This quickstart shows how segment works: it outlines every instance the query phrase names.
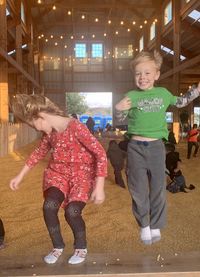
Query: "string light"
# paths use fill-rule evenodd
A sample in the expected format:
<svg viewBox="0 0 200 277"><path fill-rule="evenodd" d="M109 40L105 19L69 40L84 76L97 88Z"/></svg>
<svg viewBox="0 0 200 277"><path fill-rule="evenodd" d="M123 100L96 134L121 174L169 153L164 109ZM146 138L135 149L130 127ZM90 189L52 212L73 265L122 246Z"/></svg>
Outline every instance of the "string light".
<svg viewBox="0 0 200 277"><path fill-rule="evenodd" d="M121 21L120 24L123 25L124 25L124 21Z"/></svg>
<svg viewBox="0 0 200 277"><path fill-rule="evenodd" d="M43 2L40 0L38 0L37 3L40 4Z"/></svg>
<svg viewBox="0 0 200 277"><path fill-rule="evenodd" d="M111 20L108 20L108 24L111 24Z"/></svg>
<svg viewBox="0 0 200 277"><path fill-rule="evenodd" d="M84 19L85 19L85 15L82 15L81 18Z"/></svg>
<svg viewBox="0 0 200 277"><path fill-rule="evenodd" d="M54 5L52 9L55 10L56 10L56 6Z"/></svg>
<svg viewBox="0 0 200 277"><path fill-rule="evenodd" d="M69 9L68 14L69 15L71 15L71 11Z"/></svg>
<svg viewBox="0 0 200 277"><path fill-rule="evenodd" d="M99 22L99 19L97 18L95 18L95 22Z"/></svg>

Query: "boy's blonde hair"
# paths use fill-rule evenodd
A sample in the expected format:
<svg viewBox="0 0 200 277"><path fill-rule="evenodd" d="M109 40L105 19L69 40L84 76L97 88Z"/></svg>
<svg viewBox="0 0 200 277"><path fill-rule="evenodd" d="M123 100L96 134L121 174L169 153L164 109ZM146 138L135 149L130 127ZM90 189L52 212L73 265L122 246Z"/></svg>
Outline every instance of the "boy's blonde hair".
<svg viewBox="0 0 200 277"><path fill-rule="evenodd" d="M43 112L54 115L64 116L64 112L57 106L46 97L42 95L32 95L22 94L18 94L12 99L11 104L11 108L15 116L22 121L28 123L35 119L39 118L39 112Z"/></svg>
<svg viewBox="0 0 200 277"><path fill-rule="evenodd" d="M161 67L163 60L163 59L161 55L158 51L154 50L153 52L141 51L131 62L131 68L134 72L135 67L140 63L142 63L148 61L154 61L156 66L156 69L159 71Z"/></svg>

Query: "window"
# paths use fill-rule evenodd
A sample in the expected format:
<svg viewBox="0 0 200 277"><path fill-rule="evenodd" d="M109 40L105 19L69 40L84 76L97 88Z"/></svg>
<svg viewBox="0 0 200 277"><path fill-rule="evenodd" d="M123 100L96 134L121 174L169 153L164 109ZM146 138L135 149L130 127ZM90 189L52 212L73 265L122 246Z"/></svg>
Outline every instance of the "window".
<svg viewBox="0 0 200 277"><path fill-rule="evenodd" d="M120 46L114 48L114 57L117 59L123 58L122 59L128 58L132 58L133 56L133 48L131 44L130 45Z"/></svg>
<svg viewBox="0 0 200 277"><path fill-rule="evenodd" d="M92 50L91 57L94 58L102 58L103 56L103 47L102 43L94 43L96 44L92 44Z"/></svg>
<svg viewBox="0 0 200 277"><path fill-rule="evenodd" d="M140 39L139 44L139 51L142 51L144 48L144 38L143 35Z"/></svg>
<svg viewBox="0 0 200 277"><path fill-rule="evenodd" d="M75 57L78 58L86 58L87 54L86 49L86 44L84 43L76 43L75 46Z"/></svg>
<svg viewBox="0 0 200 277"><path fill-rule="evenodd" d="M171 49L162 45L161 44L161 49L167 54L169 54L174 55L174 51ZM182 61L186 59L186 57L182 55L180 55L180 60Z"/></svg>
<svg viewBox="0 0 200 277"><path fill-rule="evenodd" d="M21 19L23 22L24 24L25 22L25 13L24 4L25 3L21 2Z"/></svg>
<svg viewBox="0 0 200 277"><path fill-rule="evenodd" d="M155 37L155 27L156 25L154 21L151 25L150 30L150 40L154 39Z"/></svg>
<svg viewBox="0 0 200 277"><path fill-rule="evenodd" d="M170 1L167 5L164 11L164 25L167 25L172 19L172 2Z"/></svg>
<svg viewBox="0 0 200 277"><path fill-rule="evenodd" d="M193 18L196 23L196 21L200 22L200 12L196 10L193 10L189 15L188 13L188 17L192 18L192 20Z"/></svg>

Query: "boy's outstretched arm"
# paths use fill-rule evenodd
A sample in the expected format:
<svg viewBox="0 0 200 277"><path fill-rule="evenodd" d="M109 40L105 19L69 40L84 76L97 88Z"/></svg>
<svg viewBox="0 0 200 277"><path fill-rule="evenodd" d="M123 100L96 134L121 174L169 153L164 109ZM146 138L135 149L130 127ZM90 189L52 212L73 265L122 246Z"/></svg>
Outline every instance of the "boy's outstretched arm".
<svg viewBox="0 0 200 277"><path fill-rule="evenodd" d="M115 116L118 120L120 122L124 121L128 114L128 111L131 107L131 101L128 97L124 97L126 98L123 98L120 102L116 104L115 109Z"/></svg>
<svg viewBox="0 0 200 277"><path fill-rule="evenodd" d="M200 81L197 86L196 88L196 86L192 86L192 88L186 92L183 96L177 97L177 101L175 105L176 107L181 108L186 106L190 103L196 98L199 96L200 96Z"/></svg>

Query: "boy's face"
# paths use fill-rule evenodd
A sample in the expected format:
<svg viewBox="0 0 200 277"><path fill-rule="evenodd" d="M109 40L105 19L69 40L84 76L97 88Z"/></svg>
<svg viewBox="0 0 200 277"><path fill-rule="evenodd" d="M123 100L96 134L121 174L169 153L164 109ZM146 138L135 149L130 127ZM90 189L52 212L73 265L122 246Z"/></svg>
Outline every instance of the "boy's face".
<svg viewBox="0 0 200 277"><path fill-rule="evenodd" d="M158 79L160 75L160 71L157 70L156 65L154 61L145 61L140 63L135 66L135 82L138 88L142 90L148 90L153 88L154 84L155 81L158 80Z"/></svg>

